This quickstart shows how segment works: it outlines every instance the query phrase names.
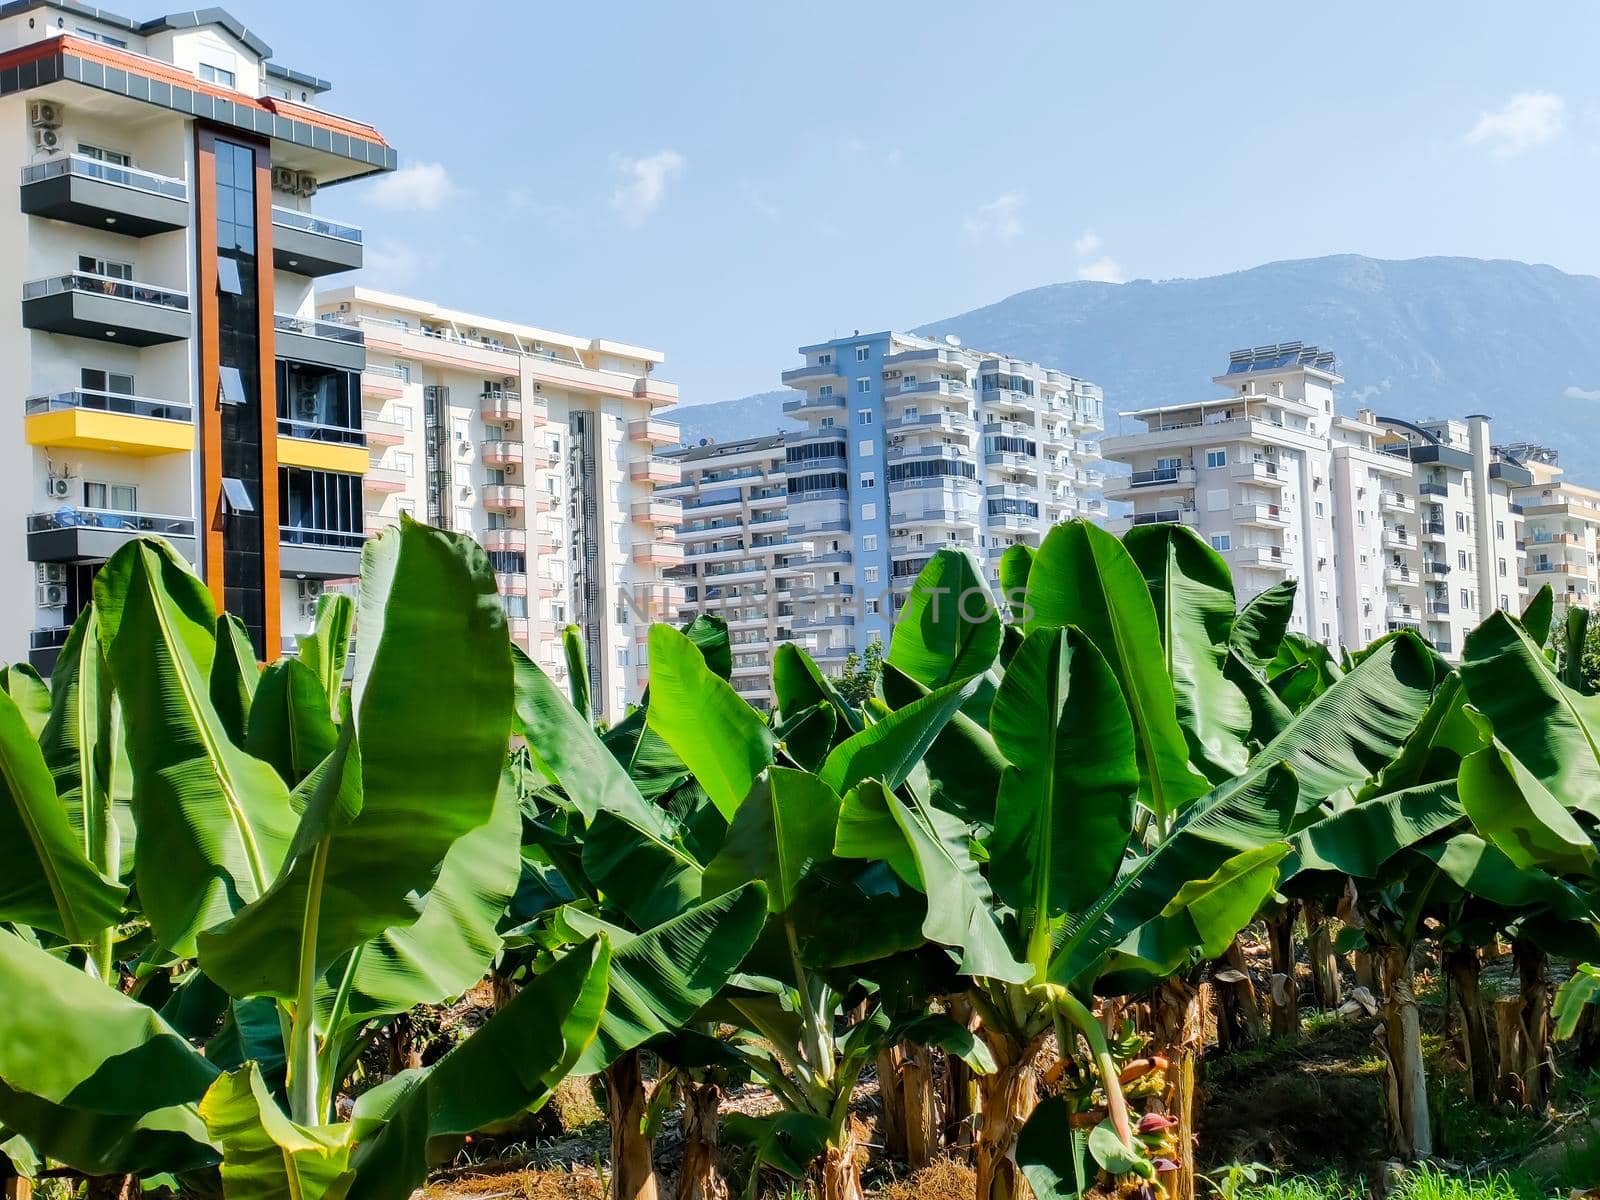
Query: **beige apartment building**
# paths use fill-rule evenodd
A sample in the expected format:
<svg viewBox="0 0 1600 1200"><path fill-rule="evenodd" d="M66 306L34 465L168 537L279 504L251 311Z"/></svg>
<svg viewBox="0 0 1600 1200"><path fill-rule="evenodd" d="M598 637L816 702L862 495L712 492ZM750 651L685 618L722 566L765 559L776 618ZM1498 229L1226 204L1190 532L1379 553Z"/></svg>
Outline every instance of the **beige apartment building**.
<svg viewBox="0 0 1600 1200"><path fill-rule="evenodd" d="M1555 449L1540 446L1522 445L1507 448L1509 453L1518 455L1532 476L1527 486L1520 488L1515 497L1522 507L1524 572L1529 595L1547 583L1552 587L1558 619L1570 607L1593 608L1600 604L1600 567L1596 564L1600 546L1600 490L1566 480Z"/></svg>
<svg viewBox="0 0 1600 1200"><path fill-rule="evenodd" d="M1336 388L1342 383L1333 353L1299 342L1235 351L1226 372L1212 380L1225 394L1209 399L1124 412L1146 428L1101 439L1103 457L1129 465L1130 475L1106 479L1106 499L1129 503L1132 511L1108 523L1115 530L1162 520L1194 526L1229 563L1240 603L1285 578L1299 581L1291 628L1331 647L1359 648L1394 628L1414 627L1446 655L1459 655L1466 631L1496 607L1519 608L1526 594L1517 565L1522 516L1513 492L1532 481L1526 466L1492 448L1487 417L1413 424L1364 411L1352 418L1335 413Z"/></svg>
<svg viewBox="0 0 1600 1200"><path fill-rule="evenodd" d="M346 287L318 294L317 305L323 323L360 333L368 353L360 384L367 463L362 492L366 530L376 532L406 513L434 525L470 534L484 545L494 565L514 640L558 681L567 674L560 633L569 623L581 628L586 645L595 715L615 722L638 700L647 678L646 641L650 621L670 618L681 590L665 573L685 560L676 533L682 506L657 491L681 481L680 464L660 451L679 442L678 426L655 414L677 400L677 388L655 377L662 353L601 338L578 337L359 287Z"/></svg>
<svg viewBox="0 0 1600 1200"><path fill-rule="evenodd" d="M849 571L852 556L845 550L812 557L810 543L800 541L790 532L785 436L778 434L723 443L710 442L665 452L680 463L683 478L678 485L661 488L657 494L682 507L678 538L685 552L683 565L669 568L667 577L684 588L678 619L683 622L701 615L719 617L727 623L733 654L732 685L756 707L767 709L773 704L770 670L772 652L778 644L793 641L813 650L815 641L795 614L797 595L809 590L815 569Z"/></svg>

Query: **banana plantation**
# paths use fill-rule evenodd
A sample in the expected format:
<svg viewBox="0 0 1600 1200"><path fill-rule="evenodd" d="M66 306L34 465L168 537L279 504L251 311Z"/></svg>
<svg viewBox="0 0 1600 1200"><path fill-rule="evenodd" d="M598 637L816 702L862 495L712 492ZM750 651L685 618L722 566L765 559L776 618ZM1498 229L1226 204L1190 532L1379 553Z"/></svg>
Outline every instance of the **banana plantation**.
<svg viewBox="0 0 1600 1200"><path fill-rule="evenodd" d="M510 641L488 558L470 539L406 521L366 545L358 600L327 595L295 656L264 666L186 563L158 539L130 543L105 564L48 685L23 665L0 674L0 1165L11 1195L406 1200L501 1146L531 1160L530 1123L572 1089L598 1098L603 1127L585 1177L617 1200L762 1196L858 1200L935 1163L953 1164L973 1200L1243 1195L1273 1167L1228 1162L1207 1141L1224 1108L1211 1085L1222 1061L1248 1096L1253 1061L1336 1021L1356 1031L1377 1085L1344 1114L1381 1132L1369 1179L1444 1178L1461 1158L1441 1135L1441 1056L1484 1125L1541 1122L1584 1051L1600 1049L1597 831L1600 827L1600 702L1582 682L1583 613L1553 623L1551 593L1483 621L1454 667L1408 630L1346 656L1290 631L1292 582L1237 608L1226 563L1188 528L1140 525L1120 539L1080 522L1006 553L993 591L968 553L941 549L904 602L872 694L853 704L798 645L773 655L774 712L757 712L732 688L728 630L713 619L649 631L650 689L622 723L596 727L577 638L569 695ZM435 1054L406 1053L406 1038L470 993L489 999Z"/></svg>

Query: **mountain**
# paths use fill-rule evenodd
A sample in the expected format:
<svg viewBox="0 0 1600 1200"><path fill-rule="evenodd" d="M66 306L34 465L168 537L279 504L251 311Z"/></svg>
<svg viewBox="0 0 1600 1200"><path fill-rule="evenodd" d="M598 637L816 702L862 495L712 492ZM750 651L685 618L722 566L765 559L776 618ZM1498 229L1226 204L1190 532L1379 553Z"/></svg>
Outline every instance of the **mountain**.
<svg viewBox="0 0 1600 1200"><path fill-rule="evenodd" d="M1409 419L1483 412L1493 417L1495 441L1534 441L1557 447L1572 477L1600 483L1600 279L1518 262L1441 257L1396 261L1341 255L1275 263L1221 276L1114 284L1074 281L1033 289L915 330L930 336L956 335L969 346L1047 363L1100 384L1106 392L1109 432L1120 431L1118 411L1218 394L1209 379L1225 370L1231 349L1298 339L1336 352L1345 385L1338 391L1343 412L1363 407ZM747 399L727 406L743 414Z"/></svg>
<svg viewBox="0 0 1600 1200"><path fill-rule="evenodd" d="M679 423L683 444L694 445L704 439L726 442L768 434L780 430L801 429L801 424L782 415L782 402L799 394L792 389L784 389L754 394L739 399L679 407L665 415Z"/></svg>

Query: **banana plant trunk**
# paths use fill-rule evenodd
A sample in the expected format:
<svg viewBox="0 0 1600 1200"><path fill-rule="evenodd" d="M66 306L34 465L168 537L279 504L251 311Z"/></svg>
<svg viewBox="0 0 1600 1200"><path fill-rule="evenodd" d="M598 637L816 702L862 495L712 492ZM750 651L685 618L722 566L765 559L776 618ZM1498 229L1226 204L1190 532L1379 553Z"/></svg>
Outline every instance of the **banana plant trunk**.
<svg viewBox="0 0 1600 1200"><path fill-rule="evenodd" d="M1534 1113L1543 1113L1548 1105L1554 1078L1554 1065L1551 1044L1551 991L1548 970L1548 956L1544 950L1527 940L1519 938L1513 942L1513 956L1520 980L1521 1012L1524 1032L1526 1072L1524 1084L1527 1105Z"/></svg>
<svg viewBox="0 0 1600 1200"><path fill-rule="evenodd" d="M727 1188L718 1166L721 1088L714 1083L694 1082L680 1075L679 1093L682 1106L683 1152L675 1196L677 1200L727 1200Z"/></svg>
<svg viewBox="0 0 1600 1200"><path fill-rule="evenodd" d="M1298 984L1294 936L1298 904L1291 900L1268 922L1269 942L1272 966L1271 1011L1271 1030L1274 1038L1294 1040L1299 1035Z"/></svg>
<svg viewBox="0 0 1600 1200"><path fill-rule="evenodd" d="M1196 1170L1195 1157L1197 1114L1196 1079L1204 1044L1205 1008L1202 988L1182 978L1174 978L1161 985L1152 1008L1156 1052L1167 1059L1166 1079L1162 1102L1168 1116L1178 1123L1173 1130L1173 1158L1179 1168L1167 1181L1167 1200L1192 1200L1196 1194Z"/></svg>
<svg viewBox="0 0 1600 1200"><path fill-rule="evenodd" d="M652 1140L645 1128L648 1101L640 1052L636 1050L623 1054L602 1072L608 1107L611 1150L611 1200L658 1200L658 1181L654 1170Z"/></svg>
<svg viewBox="0 0 1600 1200"><path fill-rule="evenodd" d="M907 1134L904 1095L900 1080L901 1046L889 1045L877 1051L875 1060L880 1106L879 1141L886 1156L903 1160L907 1158Z"/></svg>
<svg viewBox="0 0 1600 1200"><path fill-rule="evenodd" d="M927 1047L908 1043L901 1050L900 1077L906 1136L906 1162L913 1171L928 1166L938 1154L940 1148L938 1103L936 1099L933 1054Z"/></svg>
<svg viewBox="0 0 1600 1200"><path fill-rule="evenodd" d="M1338 968L1338 960L1333 949L1333 939L1329 918L1319 905L1307 901L1304 907L1306 926L1306 946L1311 969L1314 1001L1321 1011L1336 1011L1343 1002L1342 983Z"/></svg>
<svg viewBox="0 0 1600 1200"><path fill-rule="evenodd" d="M1038 1045L1027 1048L1010 1061L1000 1061L996 1072L978 1077L979 1115L975 1146L976 1200L1029 1200L1032 1194L1016 1162L1015 1153L1018 1136L1036 1104L1036 1062Z"/></svg>
<svg viewBox="0 0 1600 1200"><path fill-rule="evenodd" d="M1453 991L1461 1022L1461 1042L1468 1069L1473 1097L1481 1104L1492 1103L1495 1084L1495 1071L1491 1041L1489 1016L1481 991L1481 964L1476 947L1460 945L1451 947L1445 952L1443 965Z"/></svg>
<svg viewBox="0 0 1600 1200"><path fill-rule="evenodd" d="M974 1137L973 1125L978 1107L976 1076L958 1055L946 1054L943 1058L943 1070L940 1088L943 1116L942 1141L947 1151L952 1151L961 1158L970 1160ZM976 1023L970 1002L960 997L952 997L949 1004L951 1018L974 1030Z"/></svg>
<svg viewBox="0 0 1600 1200"><path fill-rule="evenodd" d="M1217 984L1219 1049L1225 1052L1237 1050L1260 1041L1264 1034L1264 1023L1254 986L1240 941L1235 937L1220 961L1213 966L1212 975Z"/></svg>
<svg viewBox="0 0 1600 1200"><path fill-rule="evenodd" d="M853 1120L847 1116L844 1123L844 1128L836 1144L830 1142L819 1162L819 1168L822 1200L864 1200L857 1155L859 1144Z"/></svg>
<svg viewBox="0 0 1600 1200"><path fill-rule="evenodd" d="M1433 1150L1421 1040L1419 1011L1415 998L1410 946L1384 946L1381 957L1385 997L1383 1010L1385 1055L1387 1062L1387 1092L1393 1150L1406 1160L1428 1158Z"/></svg>

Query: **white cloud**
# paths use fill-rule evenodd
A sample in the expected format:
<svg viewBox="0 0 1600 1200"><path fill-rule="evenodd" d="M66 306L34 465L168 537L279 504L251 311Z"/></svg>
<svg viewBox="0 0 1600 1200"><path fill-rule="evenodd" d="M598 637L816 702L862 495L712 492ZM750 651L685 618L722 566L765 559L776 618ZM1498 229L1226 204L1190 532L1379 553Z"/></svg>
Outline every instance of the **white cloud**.
<svg viewBox="0 0 1600 1200"><path fill-rule="evenodd" d="M1085 230L1074 242L1073 246L1074 252L1078 257L1083 258L1090 256L1100 249L1103 244L1101 237L1091 230Z"/></svg>
<svg viewBox="0 0 1600 1200"><path fill-rule="evenodd" d="M982 205L964 221L967 233L979 236L989 235L1002 240L1012 240L1024 233L1019 213L1023 198L1019 192L1008 192Z"/></svg>
<svg viewBox="0 0 1600 1200"><path fill-rule="evenodd" d="M1573 385L1566 388L1563 394L1568 399L1587 401L1600 401L1600 389L1586 389Z"/></svg>
<svg viewBox="0 0 1600 1200"><path fill-rule="evenodd" d="M374 183L369 193L370 201L377 206L395 211L435 211L459 193L443 164L420 162L405 166L390 174L383 176Z"/></svg>
<svg viewBox="0 0 1600 1200"><path fill-rule="evenodd" d="M1121 283L1126 280L1122 267L1111 257L1107 256L1079 266L1076 277L1081 280L1109 283Z"/></svg>
<svg viewBox="0 0 1600 1200"><path fill-rule="evenodd" d="M404 243L386 239L381 239L365 246L362 275L365 282L388 288L403 287L415 280L421 272L423 262L415 249Z"/></svg>
<svg viewBox="0 0 1600 1200"><path fill-rule="evenodd" d="M624 177L612 190L611 205L628 227L638 227L661 205L669 183L685 171L688 163L684 156L671 149L664 149L648 157L634 158L617 155L612 158L613 168Z"/></svg>
<svg viewBox="0 0 1600 1200"><path fill-rule="evenodd" d="M1467 144L1486 146L1495 157L1508 158L1553 140L1560 134L1565 124L1566 106L1561 96L1542 92L1528 92L1515 95L1497 112L1484 112L1464 139Z"/></svg>

